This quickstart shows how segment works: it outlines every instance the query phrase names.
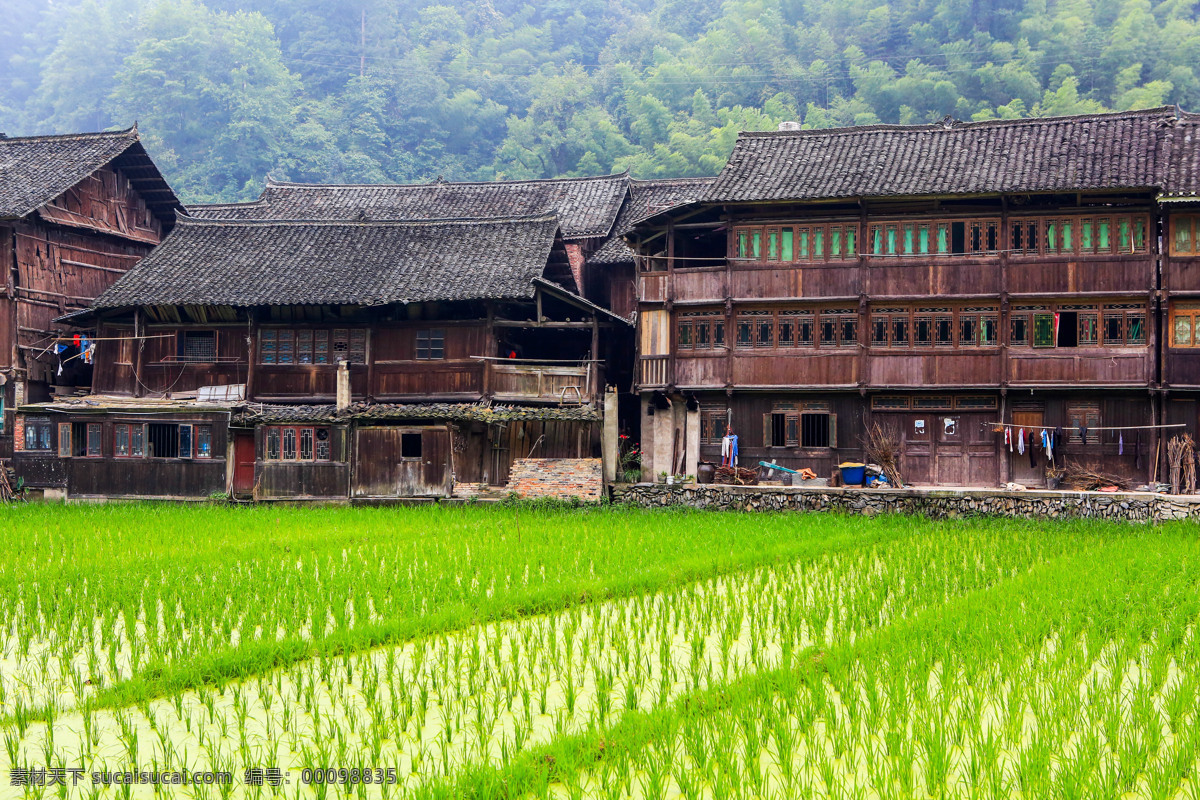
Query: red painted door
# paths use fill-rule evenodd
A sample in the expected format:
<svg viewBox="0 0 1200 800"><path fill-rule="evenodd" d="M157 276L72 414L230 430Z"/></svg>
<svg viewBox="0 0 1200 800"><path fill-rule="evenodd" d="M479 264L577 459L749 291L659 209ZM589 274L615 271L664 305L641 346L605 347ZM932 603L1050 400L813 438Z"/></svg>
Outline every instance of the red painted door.
<svg viewBox="0 0 1200 800"><path fill-rule="evenodd" d="M237 432L234 438L234 453L235 463L233 489L235 495L252 495L254 487L255 448L255 441L253 433L247 433Z"/></svg>

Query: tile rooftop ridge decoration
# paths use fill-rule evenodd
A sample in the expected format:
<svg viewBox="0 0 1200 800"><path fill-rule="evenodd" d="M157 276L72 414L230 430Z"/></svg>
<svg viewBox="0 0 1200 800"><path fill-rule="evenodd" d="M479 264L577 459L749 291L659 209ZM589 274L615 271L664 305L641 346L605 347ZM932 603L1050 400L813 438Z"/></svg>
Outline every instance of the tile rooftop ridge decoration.
<svg viewBox="0 0 1200 800"><path fill-rule="evenodd" d="M463 226L479 226L505 224L558 222L557 215L552 209L542 213L529 215L511 215L491 217L453 217L426 219L368 219L297 218L293 219L262 218L248 219L181 216L176 227L226 227L259 228L282 227L412 227Z"/></svg>
<svg viewBox="0 0 1200 800"><path fill-rule="evenodd" d="M790 130L742 131L738 132L738 138L800 138L814 136L832 136L876 132L901 132L924 133L950 132L1009 127L1022 127L1069 122L1098 121L1160 117L1163 122L1187 121L1192 122L1200 120L1200 114L1185 111L1175 106L1163 106L1154 108L1127 111L1041 117L1024 117L1013 119L996 119L972 121L965 121L947 117L938 122L914 124L879 123L873 124Z"/></svg>
<svg viewBox="0 0 1200 800"><path fill-rule="evenodd" d="M525 179L470 181L453 181L437 180L425 183L336 183L280 181L267 176L265 188L279 188L317 190L340 189L409 189L416 190L443 187L501 187L523 185L550 185L570 183L617 181L623 179L630 180L628 170L607 175Z"/></svg>
<svg viewBox="0 0 1200 800"><path fill-rule="evenodd" d="M59 134L42 134L23 136L5 135L0 138L0 145L18 143L31 143L65 141L79 141L103 139L111 139L118 140L126 137L132 141L136 141L140 138L137 123L126 129L108 131L94 131Z"/></svg>

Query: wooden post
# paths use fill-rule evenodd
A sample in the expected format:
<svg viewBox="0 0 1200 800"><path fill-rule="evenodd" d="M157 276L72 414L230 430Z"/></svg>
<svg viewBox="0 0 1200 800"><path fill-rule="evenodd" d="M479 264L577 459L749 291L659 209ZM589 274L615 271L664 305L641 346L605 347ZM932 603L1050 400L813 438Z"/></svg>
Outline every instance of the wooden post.
<svg viewBox="0 0 1200 800"><path fill-rule="evenodd" d="M722 218L726 232L726 241L727 245L724 294L725 306L725 336L724 345L726 349L725 368L725 386L728 397L731 393L733 384L732 380L734 375L734 348L732 342L735 336L734 322L732 307L733 261L733 249L736 241L732 225L733 219L731 214L725 213Z"/></svg>
<svg viewBox="0 0 1200 800"><path fill-rule="evenodd" d="M668 328L665 344L667 348L667 373L665 382L665 387L669 392L674 386L677 344L676 339L676 328L673 315L675 238L674 219L668 220L666 249L667 257L667 271L663 296Z"/></svg>
<svg viewBox="0 0 1200 800"><path fill-rule="evenodd" d="M134 396L139 397L143 396L142 385L143 387L144 365L144 353L143 353L145 341L144 332L140 329L141 309L135 308L134 329L135 345L137 349L134 360L135 365L134 370L135 381L134 390Z"/></svg>
<svg viewBox="0 0 1200 800"><path fill-rule="evenodd" d="M603 392L603 413L601 433L601 446L604 480L607 485L617 481L617 472L619 457L619 427L617 394L605 388Z"/></svg>
<svg viewBox="0 0 1200 800"><path fill-rule="evenodd" d="M586 369L586 389L588 400L593 399L604 391L604 386L599 382L600 348L599 319L594 313L592 323L592 334L590 350L590 357Z"/></svg>
<svg viewBox="0 0 1200 800"><path fill-rule="evenodd" d="M247 368L247 375L245 391L245 398L248 402L254 397L257 360L257 335L256 312L254 308L247 311L247 335L246 339L248 363Z"/></svg>
<svg viewBox="0 0 1200 800"><path fill-rule="evenodd" d="M1011 462L1007 451L1004 446L1004 439L1002 434L999 441L1000 457L999 461L1000 471L1000 482L1002 485L1011 482ZM1009 423L1009 418L1007 400L1007 388L1001 388L999 421L1002 423ZM1064 442L1058 444L1059 447L1065 446Z"/></svg>
<svg viewBox="0 0 1200 800"><path fill-rule="evenodd" d="M493 303L488 301L486 305L485 340L485 355L498 355L495 337L495 316ZM482 396L484 400L490 398L491 386L492 361L482 361Z"/></svg>

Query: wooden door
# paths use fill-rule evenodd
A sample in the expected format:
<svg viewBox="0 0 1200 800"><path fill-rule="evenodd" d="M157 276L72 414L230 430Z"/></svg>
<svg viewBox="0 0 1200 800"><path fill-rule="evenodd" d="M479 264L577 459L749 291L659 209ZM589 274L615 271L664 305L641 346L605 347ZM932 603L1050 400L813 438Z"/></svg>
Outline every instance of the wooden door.
<svg viewBox="0 0 1200 800"><path fill-rule="evenodd" d="M967 485L992 487L1000 485L1001 476L1000 471L999 448L1002 437L993 431L994 422L997 418L997 412L992 412L963 415L963 430L966 452Z"/></svg>
<svg viewBox="0 0 1200 800"><path fill-rule="evenodd" d="M936 483L942 485L963 486L969 482L965 441L966 437L962 415L939 411L933 418L933 438L935 439Z"/></svg>
<svg viewBox="0 0 1200 800"><path fill-rule="evenodd" d="M997 486L1000 479L996 440L988 420L994 419L994 413L939 412L934 418L934 432L937 469L937 484L947 486Z"/></svg>
<svg viewBox="0 0 1200 800"><path fill-rule="evenodd" d="M357 497L400 497L448 495L451 489L448 458L450 453L449 434L447 428L423 426L419 427L382 427L357 429L355 441L355 467L352 494Z"/></svg>
<svg viewBox="0 0 1200 800"><path fill-rule="evenodd" d="M1044 409L1014 409L1012 413L1012 422L1016 427L1012 429L1013 444L1008 456L1010 460L1012 481L1025 486L1044 486L1044 456L1037 458L1038 467L1032 467L1029 453L1031 442L1029 441L1031 432L1037 430L1039 438L1043 423ZM1018 453L1016 440L1021 426L1026 430L1025 454Z"/></svg>
<svg viewBox="0 0 1200 800"><path fill-rule="evenodd" d="M931 413L901 414L902 425L903 451L903 480L909 484L930 484L935 482L935 466L932 427L936 419Z"/></svg>
<svg viewBox="0 0 1200 800"><path fill-rule="evenodd" d="M254 487L255 455L255 438L252 432L239 432L234 433L234 468L233 493L238 496L248 496L253 494Z"/></svg>

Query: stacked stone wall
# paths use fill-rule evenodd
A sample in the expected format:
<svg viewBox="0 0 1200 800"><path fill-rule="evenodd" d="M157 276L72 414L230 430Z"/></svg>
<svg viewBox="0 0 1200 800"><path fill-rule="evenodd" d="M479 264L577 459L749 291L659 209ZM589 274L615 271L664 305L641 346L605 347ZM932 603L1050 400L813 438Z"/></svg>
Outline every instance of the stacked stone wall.
<svg viewBox="0 0 1200 800"><path fill-rule="evenodd" d="M1183 519L1200 519L1200 497L1169 496L1150 493L1061 492L1057 491L946 490L928 489L882 490L783 487L775 488L706 485L669 486L653 484L615 485L612 494L614 502L647 507L685 506L694 508L748 511L834 511L872 515L887 513L918 514L937 519L977 516L999 516L1030 519L1047 518L1079 518L1155 522Z"/></svg>

